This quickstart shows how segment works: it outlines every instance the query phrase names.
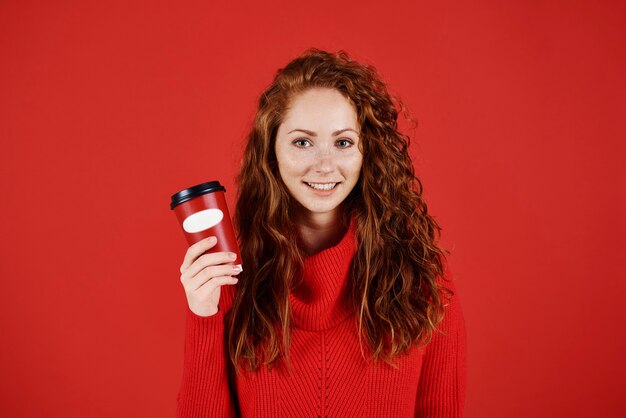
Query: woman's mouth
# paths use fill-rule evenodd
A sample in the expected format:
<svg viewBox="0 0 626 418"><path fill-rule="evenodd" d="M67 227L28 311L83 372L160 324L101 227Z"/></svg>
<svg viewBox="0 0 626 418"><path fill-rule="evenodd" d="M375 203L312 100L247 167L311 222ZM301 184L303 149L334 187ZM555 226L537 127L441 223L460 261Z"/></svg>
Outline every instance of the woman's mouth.
<svg viewBox="0 0 626 418"><path fill-rule="evenodd" d="M325 183L316 183L302 182L305 183L308 187L308 188L312 190L318 194L326 195L332 193L332 191L336 189L336 186L341 182Z"/></svg>
<svg viewBox="0 0 626 418"><path fill-rule="evenodd" d="M304 182L311 187L316 189L317 190L329 190L335 187L337 183L312 183Z"/></svg>

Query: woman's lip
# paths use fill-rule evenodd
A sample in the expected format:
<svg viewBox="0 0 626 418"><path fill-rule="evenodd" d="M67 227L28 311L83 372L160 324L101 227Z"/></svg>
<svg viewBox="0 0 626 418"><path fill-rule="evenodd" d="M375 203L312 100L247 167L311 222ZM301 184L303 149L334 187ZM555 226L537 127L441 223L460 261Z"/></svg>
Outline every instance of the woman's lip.
<svg viewBox="0 0 626 418"><path fill-rule="evenodd" d="M303 182L307 187L308 189L317 194L320 195L324 196L332 194L337 188L339 182L335 183L334 187L328 190L324 190L316 189L306 184L308 182Z"/></svg>
<svg viewBox="0 0 626 418"><path fill-rule="evenodd" d="M322 184L320 185L329 184L340 183L339 181L333 182L312 182L304 181L305 183L316 184Z"/></svg>

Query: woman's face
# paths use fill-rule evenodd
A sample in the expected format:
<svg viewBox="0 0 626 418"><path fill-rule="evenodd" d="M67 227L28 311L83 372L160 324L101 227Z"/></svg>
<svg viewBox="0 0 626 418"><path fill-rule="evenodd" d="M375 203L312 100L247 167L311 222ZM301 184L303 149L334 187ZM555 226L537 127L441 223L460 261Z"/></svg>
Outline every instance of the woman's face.
<svg viewBox="0 0 626 418"><path fill-rule="evenodd" d="M292 98L291 105L278 129L275 144L275 149L280 175L292 196L311 214L329 214L324 216L333 216L337 214L337 209L348 195L358 181L362 164L362 155L358 146L360 138L356 111L350 102L337 90L328 88L312 88ZM333 186L331 190L315 190L310 184L327 188Z"/></svg>

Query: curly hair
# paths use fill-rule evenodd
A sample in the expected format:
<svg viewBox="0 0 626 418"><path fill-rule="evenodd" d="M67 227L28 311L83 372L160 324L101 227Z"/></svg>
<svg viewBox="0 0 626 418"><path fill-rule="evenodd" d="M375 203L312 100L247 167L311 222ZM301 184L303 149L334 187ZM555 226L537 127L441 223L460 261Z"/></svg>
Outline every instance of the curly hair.
<svg viewBox="0 0 626 418"><path fill-rule="evenodd" d="M303 255L299 245L293 213L298 207L280 177L274 147L277 132L292 98L311 88L332 88L338 91L355 106L360 130L359 146L364 158L358 182L343 203L344 222L350 215L355 217L357 248L350 270L349 299L355 309L361 353L365 359L362 340L366 340L375 361L382 359L394 368L393 358L416 345L427 345L444 314L443 292L453 295L437 279L444 280L446 254L448 250L440 248L437 243L441 228L429 214L422 193L422 184L416 176L408 150L410 138L397 129L398 108L405 109L401 101L389 93L378 71L372 66L356 62L343 50L332 53L312 47L277 71L271 85L261 94L236 181L238 185L234 222L242 256L247 268L241 273L237 292L228 316L228 349L232 363L237 367L246 359L250 370L257 370L261 361L269 368L282 356L291 370L289 355L292 322L290 314L289 292L303 270Z"/></svg>

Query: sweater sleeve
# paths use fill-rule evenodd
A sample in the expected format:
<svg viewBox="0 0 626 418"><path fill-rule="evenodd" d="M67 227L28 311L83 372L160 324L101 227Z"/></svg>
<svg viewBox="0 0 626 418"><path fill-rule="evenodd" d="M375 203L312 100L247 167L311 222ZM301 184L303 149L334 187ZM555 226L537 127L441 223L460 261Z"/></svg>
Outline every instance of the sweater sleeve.
<svg viewBox="0 0 626 418"><path fill-rule="evenodd" d="M224 311L220 306L218 312L214 315L206 317L195 315L187 305L185 334L183 375L177 398L176 418L195 418L206 417L225 418L235 417L235 404L230 393L226 363L225 341L224 334Z"/></svg>
<svg viewBox="0 0 626 418"><path fill-rule="evenodd" d="M447 302L444 317L437 327L445 334L434 330L432 339L424 349L424 355L421 373L417 392L415 418L461 418L464 412L466 377L466 333L464 317L455 288L454 282L450 281L443 285L455 293Z"/></svg>

